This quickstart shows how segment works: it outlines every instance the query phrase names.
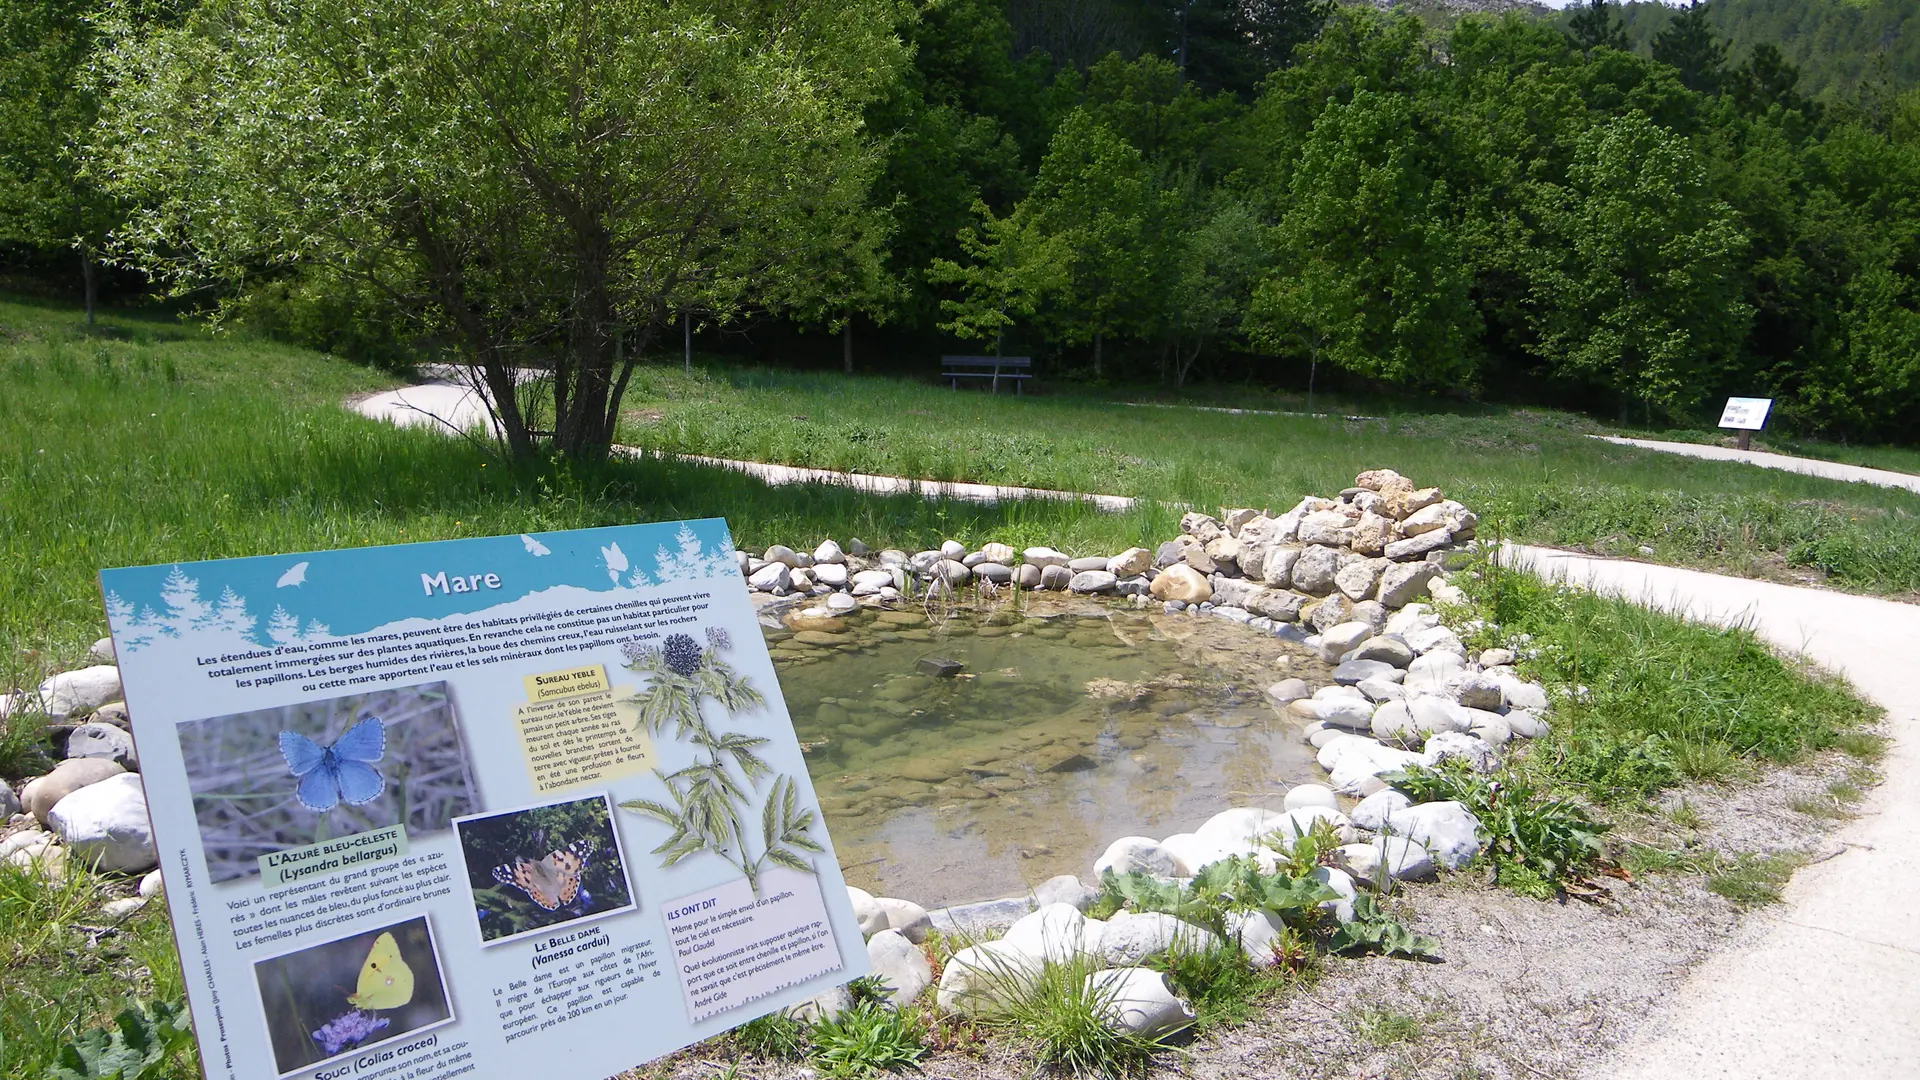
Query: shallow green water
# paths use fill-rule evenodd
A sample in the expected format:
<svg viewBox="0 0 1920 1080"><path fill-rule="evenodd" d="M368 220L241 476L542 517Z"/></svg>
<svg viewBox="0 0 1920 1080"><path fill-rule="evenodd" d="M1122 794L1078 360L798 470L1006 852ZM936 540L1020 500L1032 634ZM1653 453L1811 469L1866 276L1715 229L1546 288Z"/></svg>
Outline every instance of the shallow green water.
<svg viewBox="0 0 1920 1080"><path fill-rule="evenodd" d="M1143 613L1070 599L1016 614L964 612L937 622L921 612L867 612L827 623L788 620L802 631L769 630L778 672L847 880L878 894L908 897L929 906L1017 893L1058 873L1090 877L1092 860L1113 839L1130 833L1157 837L1191 829L1228 805L1277 805L1287 785L1321 778L1295 724L1266 705L1261 688L1286 674L1325 682L1326 669L1294 647L1220 620ZM965 665L959 676L941 677L921 671L920 662L935 657Z"/></svg>

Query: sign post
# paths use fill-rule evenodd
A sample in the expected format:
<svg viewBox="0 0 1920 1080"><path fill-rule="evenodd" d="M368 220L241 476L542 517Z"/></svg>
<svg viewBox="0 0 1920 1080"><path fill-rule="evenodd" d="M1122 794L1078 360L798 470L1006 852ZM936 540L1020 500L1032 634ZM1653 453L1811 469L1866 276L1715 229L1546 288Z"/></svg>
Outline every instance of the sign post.
<svg viewBox="0 0 1920 1080"><path fill-rule="evenodd" d="M109 570L101 576L203 1064L210 1080L444 1080L465 1074L599 1080L865 974L868 957L724 522L706 520Z"/></svg>
<svg viewBox="0 0 1920 1080"><path fill-rule="evenodd" d="M1763 429L1773 399L1730 397L1727 402L1718 426L1723 429L1737 430L1737 450L1748 450L1752 432Z"/></svg>

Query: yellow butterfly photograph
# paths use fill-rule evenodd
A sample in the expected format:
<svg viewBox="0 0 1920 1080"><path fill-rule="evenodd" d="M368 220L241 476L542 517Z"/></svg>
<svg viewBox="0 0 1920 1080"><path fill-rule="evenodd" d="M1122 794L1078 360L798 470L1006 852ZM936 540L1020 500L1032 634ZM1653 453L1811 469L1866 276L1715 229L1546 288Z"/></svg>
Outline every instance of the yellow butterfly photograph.
<svg viewBox="0 0 1920 1080"><path fill-rule="evenodd" d="M429 919L419 916L402 922L368 930L255 963L255 974L279 1074L286 1075L453 1019Z"/></svg>

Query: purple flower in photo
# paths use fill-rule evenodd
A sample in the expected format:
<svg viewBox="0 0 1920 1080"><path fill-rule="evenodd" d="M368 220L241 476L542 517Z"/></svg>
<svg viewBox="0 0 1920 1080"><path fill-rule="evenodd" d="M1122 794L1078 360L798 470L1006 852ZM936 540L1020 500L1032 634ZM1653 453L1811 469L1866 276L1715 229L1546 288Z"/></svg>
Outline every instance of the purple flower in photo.
<svg viewBox="0 0 1920 1080"><path fill-rule="evenodd" d="M354 1009L329 1021L319 1030L312 1032L312 1036L328 1056L336 1055L349 1046L363 1041L375 1033L389 1026L390 1020Z"/></svg>
<svg viewBox="0 0 1920 1080"><path fill-rule="evenodd" d="M729 634L723 627L711 626L706 629L706 637L710 648L716 650L726 650L731 648L731 639Z"/></svg>
<svg viewBox="0 0 1920 1080"><path fill-rule="evenodd" d="M621 651L630 664L637 664L647 660L654 655L656 651L655 647L636 638L627 640L621 644Z"/></svg>

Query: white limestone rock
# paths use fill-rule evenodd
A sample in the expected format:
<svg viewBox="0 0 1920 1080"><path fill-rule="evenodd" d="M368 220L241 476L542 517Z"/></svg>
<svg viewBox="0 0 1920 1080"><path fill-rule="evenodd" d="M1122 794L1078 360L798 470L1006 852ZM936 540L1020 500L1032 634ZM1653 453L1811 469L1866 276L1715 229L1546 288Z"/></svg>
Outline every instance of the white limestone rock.
<svg viewBox="0 0 1920 1080"><path fill-rule="evenodd" d="M870 893L853 886L846 886L846 891L855 917L864 938L869 938L879 931L889 928L890 922L885 910Z"/></svg>
<svg viewBox="0 0 1920 1080"><path fill-rule="evenodd" d="M1122 911L1108 920L1101 938L1101 956L1105 963L1113 967L1130 966L1173 950L1196 952L1212 947L1219 939L1212 932L1163 913L1143 913Z"/></svg>
<svg viewBox="0 0 1920 1080"><path fill-rule="evenodd" d="M1463 804L1455 800L1415 804L1389 816L1386 832L1404 837L1422 846L1438 866L1455 871L1468 864L1481 850L1481 823Z"/></svg>
<svg viewBox="0 0 1920 1080"><path fill-rule="evenodd" d="M1004 1015L1008 1008L1030 989L1044 966L1038 958L1003 940L995 940L957 950L944 964L936 995L936 1004L942 1012L979 1018L989 1018Z"/></svg>
<svg viewBox="0 0 1920 1080"><path fill-rule="evenodd" d="M1426 880L1436 876L1435 862L1423 847L1403 837L1382 836L1369 843L1344 845L1335 852L1335 862L1359 883L1371 885L1385 881Z"/></svg>
<svg viewBox="0 0 1920 1080"><path fill-rule="evenodd" d="M1196 1014L1188 1004L1173 994L1167 974L1143 968L1123 968L1097 972L1086 977L1086 995L1100 1008L1103 1021L1110 1028L1151 1040L1156 1040L1192 1025Z"/></svg>
<svg viewBox="0 0 1920 1080"><path fill-rule="evenodd" d="M1442 732L1432 735L1426 742L1424 755L1427 766L1436 766L1447 760L1460 760L1479 773L1490 773L1498 766L1499 754L1493 745L1479 737L1461 732Z"/></svg>
<svg viewBox="0 0 1920 1080"><path fill-rule="evenodd" d="M1155 840L1146 837L1130 836L1116 839L1094 863L1093 871L1096 880L1109 870L1122 876L1135 871L1158 877L1172 877L1174 868L1173 859Z"/></svg>
<svg viewBox="0 0 1920 1080"><path fill-rule="evenodd" d="M885 916L887 929L901 934L916 945L922 943L931 927L930 915L925 908L914 902L896 898L880 897L873 900Z"/></svg>
<svg viewBox="0 0 1920 1080"><path fill-rule="evenodd" d="M76 860L105 872L143 872L156 866L156 855L143 785L138 774L122 773L74 791L54 805L48 816L48 824Z"/></svg>
<svg viewBox="0 0 1920 1080"><path fill-rule="evenodd" d="M122 692L118 669L114 664L102 664L56 674L42 682L38 688L39 702L48 718L56 721L89 714L103 705L121 698Z"/></svg>
<svg viewBox="0 0 1920 1080"><path fill-rule="evenodd" d="M1042 961L1054 963L1066 963L1081 957L1099 956L1106 924L1096 920L1090 920L1078 909L1066 903L1051 903L1015 922L1000 940L1004 943Z"/></svg>
<svg viewBox="0 0 1920 1080"><path fill-rule="evenodd" d="M1290 811L1312 807L1322 807L1338 811L1339 805L1336 794L1328 787L1318 784L1301 784L1290 789L1283 800L1283 810Z"/></svg>
<svg viewBox="0 0 1920 1080"><path fill-rule="evenodd" d="M932 968L922 950L898 930L886 929L875 934L867 941L867 951L873 975L879 979L889 993L888 1004L897 1009L906 1007L916 1000L932 983Z"/></svg>

